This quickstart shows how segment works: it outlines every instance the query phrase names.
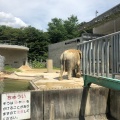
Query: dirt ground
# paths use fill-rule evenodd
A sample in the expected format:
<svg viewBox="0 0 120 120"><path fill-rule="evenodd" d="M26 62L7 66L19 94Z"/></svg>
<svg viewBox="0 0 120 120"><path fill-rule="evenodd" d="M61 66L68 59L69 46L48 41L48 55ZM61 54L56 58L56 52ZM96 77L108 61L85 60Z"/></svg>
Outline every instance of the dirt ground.
<svg viewBox="0 0 120 120"><path fill-rule="evenodd" d="M50 73L47 72L47 69L32 69L28 66L22 66L18 69L22 70L19 72L15 72L11 74L4 74L0 76L3 76L5 78L9 78L19 80L19 79L23 80L27 80L31 81L34 86L36 86L36 88L41 90L46 89L56 89L77 88L83 87L83 79L82 77L78 78L73 77L71 80L68 80L67 77L67 73L64 73L63 78L64 79L60 81L59 78L60 70L55 70L55 69Z"/></svg>
<svg viewBox="0 0 120 120"><path fill-rule="evenodd" d="M36 77L41 75L47 73L47 69L28 69L30 70L26 69L21 70L23 69L20 70L22 71L11 73L13 74L2 73L1 71L0 75L1 73L1 77L14 79L18 80L17 79L25 80L23 79L28 80L32 80ZM59 70L53 70L53 72L48 74L52 74L51 75L55 73L59 73Z"/></svg>

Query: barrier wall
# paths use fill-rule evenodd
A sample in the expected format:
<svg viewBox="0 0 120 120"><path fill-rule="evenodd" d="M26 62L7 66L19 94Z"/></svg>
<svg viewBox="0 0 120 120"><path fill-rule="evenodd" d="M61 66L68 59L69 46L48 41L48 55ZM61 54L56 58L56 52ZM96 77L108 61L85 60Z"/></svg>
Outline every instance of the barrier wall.
<svg viewBox="0 0 120 120"><path fill-rule="evenodd" d="M110 113L113 118L115 118L115 120L120 120L120 91L111 90L110 93L110 102L109 100L110 104Z"/></svg>
<svg viewBox="0 0 120 120"><path fill-rule="evenodd" d="M31 120L74 120L88 119L90 120L90 118L95 119L97 119L97 116L105 119L106 117L106 113L108 112L107 108L108 94L109 90L107 88L101 87L96 87L94 88L86 88L72 89L54 90L36 91L32 91L31 94L31 109Z"/></svg>
<svg viewBox="0 0 120 120"><path fill-rule="evenodd" d="M44 111L43 106L44 108L43 99L43 91L32 91L31 94L31 119L29 120L46 120L44 119L43 118Z"/></svg>
<svg viewBox="0 0 120 120"><path fill-rule="evenodd" d="M0 55L0 71L3 71L4 69L4 67L5 57Z"/></svg>
<svg viewBox="0 0 120 120"><path fill-rule="evenodd" d="M107 108L108 93L108 89L101 87L97 88L93 88L87 89L89 88L74 89L58 90L48 91L44 91L44 119L47 120L79 120L87 118L88 120L92 115L93 119L95 115L101 115L102 118L106 118Z"/></svg>
<svg viewBox="0 0 120 120"><path fill-rule="evenodd" d="M109 93L109 89L102 87L93 87L91 88L80 88L57 90L51 90L39 91L41 90L27 91L31 93L31 115L30 120L104 120L114 120L106 117L108 115L112 116L115 120L119 120L120 116L119 111L120 113L120 92L111 90ZM1 103L0 101L0 105L1 107ZM0 115L1 117L1 113L0 111Z"/></svg>

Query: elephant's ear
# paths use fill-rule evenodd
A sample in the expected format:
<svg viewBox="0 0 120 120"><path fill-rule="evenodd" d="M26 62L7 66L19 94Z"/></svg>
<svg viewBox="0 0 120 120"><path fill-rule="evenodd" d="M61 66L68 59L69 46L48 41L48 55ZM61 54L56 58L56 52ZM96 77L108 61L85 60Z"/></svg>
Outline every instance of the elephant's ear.
<svg viewBox="0 0 120 120"><path fill-rule="evenodd" d="M80 59L82 59L82 52L79 50Z"/></svg>

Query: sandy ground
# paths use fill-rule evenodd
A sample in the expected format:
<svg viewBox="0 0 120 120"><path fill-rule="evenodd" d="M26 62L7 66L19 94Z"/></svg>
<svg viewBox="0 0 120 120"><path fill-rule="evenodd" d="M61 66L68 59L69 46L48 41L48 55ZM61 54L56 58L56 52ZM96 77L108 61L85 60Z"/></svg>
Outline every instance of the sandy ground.
<svg viewBox="0 0 120 120"><path fill-rule="evenodd" d="M32 69L28 66L22 66L18 69L20 69L20 72L15 72L11 74L6 74L1 72L0 75L1 81L3 77L4 78L8 78L18 80L27 80L31 82L32 82L32 83L36 88L37 89L63 89L70 88L68 89L75 88L79 88L83 87L84 83L83 77L77 78L74 77L70 80L67 79L67 73L64 73L63 78L64 79L60 81L59 78L60 70L54 70L50 73L47 72L47 69ZM93 84L92 83L91 87L100 87L100 86Z"/></svg>
<svg viewBox="0 0 120 120"><path fill-rule="evenodd" d="M42 76L47 76L48 78L52 78L53 77L57 74L59 74L59 70L53 70L53 72L51 73L47 73L47 69L31 69L29 70L22 70L19 72L15 72L11 74L5 74L1 75L5 77L4 78L18 79L25 80L32 80L39 76L44 75Z"/></svg>
<svg viewBox="0 0 120 120"><path fill-rule="evenodd" d="M9 78L19 80L19 79L24 80L28 80L32 82L37 89L63 89L70 88L68 89L73 88L78 88L83 87L83 79L82 77L78 78L73 77L71 80L68 80L67 77L67 73L64 73L63 77L63 81L62 79L60 82L59 77L60 70L54 70L50 73L47 72L47 69L31 69L30 67L26 66L22 66L18 69L22 70L19 72L15 72L11 74L1 74L1 76L5 78ZM98 86L93 84L92 86Z"/></svg>
<svg viewBox="0 0 120 120"><path fill-rule="evenodd" d="M83 80L82 76L81 78L74 78L71 80L67 80L67 73L64 73L63 78L63 80L61 81L59 81L59 74L60 70L53 70L53 72L49 73L48 74L47 69L31 69L29 70L24 70L20 72L15 72L11 74L4 74L4 78L9 78L19 80L19 79L24 80L28 80L33 81L33 85L34 83L36 87L37 86L40 89L51 89L55 88L53 89L64 88L74 88L83 86Z"/></svg>

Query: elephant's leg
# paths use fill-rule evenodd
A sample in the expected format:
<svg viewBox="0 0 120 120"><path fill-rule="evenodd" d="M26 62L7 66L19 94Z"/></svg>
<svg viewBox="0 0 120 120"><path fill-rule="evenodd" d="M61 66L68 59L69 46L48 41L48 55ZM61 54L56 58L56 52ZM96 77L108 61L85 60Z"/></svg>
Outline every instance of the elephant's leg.
<svg viewBox="0 0 120 120"><path fill-rule="evenodd" d="M72 70L68 70L68 80L72 79Z"/></svg>
<svg viewBox="0 0 120 120"><path fill-rule="evenodd" d="M76 70L74 68L72 71L72 76L75 77L76 77Z"/></svg>
<svg viewBox="0 0 120 120"><path fill-rule="evenodd" d="M80 69L80 64L77 64L77 70L76 77L79 78L80 78L81 74Z"/></svg>

